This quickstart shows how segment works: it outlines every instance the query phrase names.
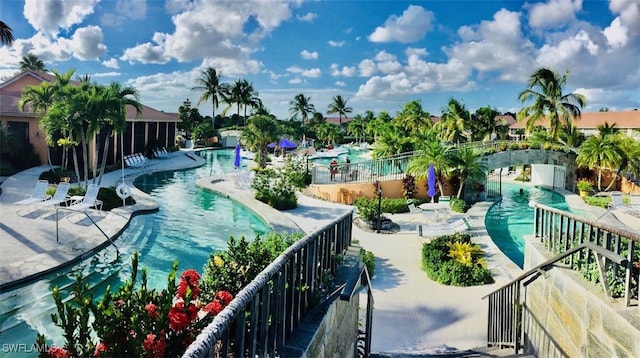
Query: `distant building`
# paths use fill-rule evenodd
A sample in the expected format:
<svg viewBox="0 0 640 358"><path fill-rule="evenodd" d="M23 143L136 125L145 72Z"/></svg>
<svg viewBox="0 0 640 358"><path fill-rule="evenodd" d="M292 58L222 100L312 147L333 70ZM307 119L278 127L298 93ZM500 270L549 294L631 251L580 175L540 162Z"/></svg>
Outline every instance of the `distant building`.
<svg viewBox="0 0 640 358"><path fill-rule="evenodd" d="M28 70L22 72L0 84L0 125L5 126L12 132L18 134L20 139L31 143L39 156L42 164L46 164L48 150L44 135L39 125L42 114L27 110L21 111L17 108L24 88L31 85L38 85L43 82L53 82L56 77L48 73ZM122 144L124 155L135 153L145 153L152 147L174 147L177 125L180 121L178 113L166 113L143 105L141 114L136 118L136 110L128 105L126 109L127 128L123 136ZM107 160L107 164L112 164L120 161L121 136L111 139ZM89 144L89 161L92 162L102 156L102 149L96 154L96 137ZM53 164L59 164L62 151L60 147L52 147L51 152ZM101 144L105 135L110 135L111 130L101 132ZM79 85L78 81L71 81L75 85Z"/></svg>
<svg viewBox="0 0 640 358"><path fill-rule="evenodd" d="M628 111L621 111L615 112L611 111L605 112L594 112L582 113L580 117L575 119L574 122L578 130L587 136L597 134L598 132L598 127L607 123L611 125L615 124L615 128L622 134L636 139L640 139L640 133L637 131L640 130L640 111L636 110L630 110ZM516 122L509 126L510 130L510 136L513 138L521 137L526 127L526 121ZM541 124L548 128L548 123L544 122Z"/></svg>

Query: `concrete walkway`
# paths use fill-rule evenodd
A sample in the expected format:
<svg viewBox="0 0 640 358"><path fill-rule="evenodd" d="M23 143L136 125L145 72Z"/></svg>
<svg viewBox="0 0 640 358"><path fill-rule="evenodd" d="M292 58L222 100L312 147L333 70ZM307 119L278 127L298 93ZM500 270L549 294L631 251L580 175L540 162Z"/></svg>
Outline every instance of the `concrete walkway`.
<svg viewBox="0 0 640 358"><path fill-rule="evenodd" d="M467 288L444 286L429 280L421 269L420 254L425 239L417 236L415 215L411 214L386 215L401 227L396 234L378 234L362 230L354 225L353 236L363 248L373 252L376 257L376 270L372 283L375 306L373 319L372 348L373 352L416 354L424 354L465 350L484 346L486 342L487 304L482 297L510 281L521 273L520 269L501 253L487 234L484 225L484 217L491 204L487 202L474 205L465 215L470 219L472 239L479 244L486 253L489 267L495 275L495 284ZM79 259L108 242L81 218L59 220L60 241L55 238L55 213L17 213L18 207L12 204L31 191L40 173L49 168L41 166L8 178L4 181L0 198L0 244L3 258L0 270L0 284L4 285L31 277ZM223 194L249 207L269 222L275 230L311 232L331 222L338 216L354 208L350 206L326 202L300 194L298 208L282 213L254 200L249 188L237 188L232 175L225 178L203 178L197 181L197 185ZM113 236L123 230L134 212L155 209L158 205L143 192L133 189L133 195L138 203L134 206L117 209L107 213L92 210L91 215L108 235ZM148 172L193 167L203 164L205 160L192 154L179 152L164 160L158 160L149 168L125 170L125 181L133 188L132 180L138 175ZM107 174L101 186L117 185L121 180L121 171Z"/></svg>

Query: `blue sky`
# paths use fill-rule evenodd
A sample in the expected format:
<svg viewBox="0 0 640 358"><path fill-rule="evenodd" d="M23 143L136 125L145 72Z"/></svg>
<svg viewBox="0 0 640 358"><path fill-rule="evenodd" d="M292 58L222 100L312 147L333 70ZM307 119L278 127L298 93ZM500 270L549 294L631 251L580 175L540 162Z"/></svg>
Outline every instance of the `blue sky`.
<svg viewBox="0 0 640 358"><path fill-rule="evenodd" d="M483 106L492 106L503 112L516 111L523 106L516 97L526 86L527 78L539 67L549 67L559 73L570 72L565 90L584 94L588 101L587 112L606 107L612 110L640 109L640 0L462 1L398 1L384 0L358 1L250 0L246 1L130 0L0 0L0 19L13 28L15 40L12 47L0 46L0 76L5 78L16 73L21 57L30 52L42 59L48 68L63 71L74 68L78 75L87 74L100 83L116 81L133 86L139 91L143 104L174 113L186 98L196 101L200 94L191 90L202 69L212 66L223 73L222 82L232 82L241 77L253 83L265 106L280 118L289 118L290 100L300 93L309 96L317 111L325 113L333 96L342 95L357 114L386 111L393 115L408 101L420 100L425 110L437 116L450 98L460 99L471 111ZM202 114L211 114L211 103L200 105Z"/></svg>

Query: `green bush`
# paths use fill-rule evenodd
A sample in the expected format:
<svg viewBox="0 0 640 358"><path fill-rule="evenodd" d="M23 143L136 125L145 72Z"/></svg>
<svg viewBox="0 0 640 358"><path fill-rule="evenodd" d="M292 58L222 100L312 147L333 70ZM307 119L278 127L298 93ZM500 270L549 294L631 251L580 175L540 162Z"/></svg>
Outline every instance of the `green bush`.
<svg viewBox="0 0 640 358"><path fill-rule="evenodd" d="M377 219L378 213L378 209L377 200L375 201L372 199L365 197L359 197L354 200L353 205L356 207L358 215L365 221L372 222Z"/></svg>
<svg viewBox="0 0 640 358"><path fill-rule="evenodd" d="M366 221L373 221L377 219L378 207L378 199L376 198L359 197L354 200L353 204L357 209L359 215ZM381 201L381 211L384 212L393 214L409 212L406 199L401 198L389 198L383 197ZM413 202L418 206L422 201L418 199L413 199Z"/></svg>
<svg viewBox="0 0 640 358"><path fill-rule="evenodd" d="M611 204L612 200L610 197L600 196L588 196L583 198L582 198L586 204L593 206L604 208L608 208L609 204Z"/></svg>
<svg viewBox="0 0 640 358"><path fill-rule="evenodd" d="M460 199L456 197L451 197L450 202L451 211L456 212L463 213L467 211L468 207L467 208L467 203L462 199Z"/></svg>
<svg viewBox="0 0 640 358"><path fill-rule="evenodd" d="M364 249L361 248L360 253L360 258L367 268L370 277L373 277L375 273L375 257L373 253Z"/></svg>
<svg viewBox="0 0 640 358"><path fill-rule="evenodd" d="M518 150L520 149L520 145L517 143L512 143L509 145L509 149L512 150Z"/></svg>
<svg viewBox="0 0 640 358"><path fill-rule="evenodd" d="M494 282L491 273L486 267L486 263L483 258L484 254L477 245L473 244L468 234L456 234L438 237L429 243L425 243L422 248L422 265L429 278L442 284L458 286L469 286L487 284ZM465 260L459 259L466 256Z"/></svg>
<svg viewBox="0 0 640 358"><path fill-rule="evenodd" d="M296 184L294 184L293 179L288 176L286 168L277 170L267 169L257 171L251 187L256 190L255 198L260 201L265 203L278 210L287 210L297 208ZM305 177L301 177L299 183L303 181Z"/></svg>

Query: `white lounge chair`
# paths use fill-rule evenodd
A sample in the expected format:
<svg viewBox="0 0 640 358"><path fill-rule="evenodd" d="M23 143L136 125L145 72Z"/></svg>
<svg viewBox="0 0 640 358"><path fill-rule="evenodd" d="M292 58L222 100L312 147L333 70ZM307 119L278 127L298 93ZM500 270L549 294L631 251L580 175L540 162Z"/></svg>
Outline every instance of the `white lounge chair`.
<svg viewBox="0 0 640 358"><path fill-rule="evenodd" d="M462 219L458 219L452 222L444 224L436 225L423 225L422 232L422 236L433 237L441 236L446 235L451 235L460 232L466 231L468 228L468 224Z"/></svg>
<svg viewBox="0 0 640 358"><path fill-rule="evenodd" d="M95 208L101 211L102 207L102 201L97 199L100 187L93 184L89 184L86 192L82 199L69 206L68 209L76 211L80 211L91 208Z"/></svg>
<svg viewBox="0 0 640 358"><path fill-rule="evenodd" d="M45 193L49 185L48 180L38 180L34 188L33 192L22 200L13 203L19 205L31 205L46 200L51 197Z"/></svg>
<svg viewBox="0 0 640 358"><path fill-rule="evenodd" d="M37 205L44 208L53 207L57 206L63 203L67 203L69 199L68 194L70 186L70 183L62 182L58 184L56 191L51 199L38 203Z"/></svg>

